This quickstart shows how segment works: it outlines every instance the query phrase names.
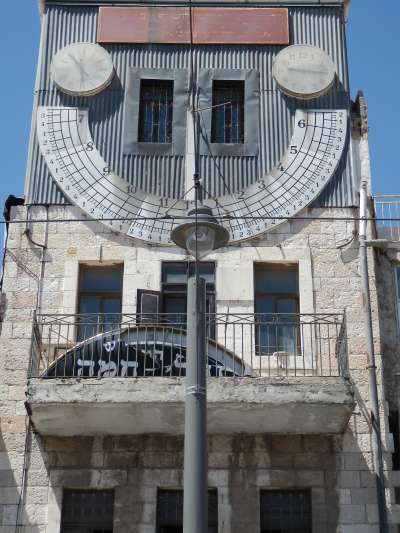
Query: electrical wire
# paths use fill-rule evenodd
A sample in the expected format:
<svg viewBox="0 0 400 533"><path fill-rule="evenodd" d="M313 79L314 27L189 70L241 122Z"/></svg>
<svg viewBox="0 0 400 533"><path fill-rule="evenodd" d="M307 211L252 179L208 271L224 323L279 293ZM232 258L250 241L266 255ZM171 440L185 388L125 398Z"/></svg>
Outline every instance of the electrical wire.
<svg viewBox="0 0 400 533"><path fill-rule="evenodd" d="M141 216L135 217L95 218L77 218L55 219L24 219L5 221L0 220L0 224L53 224L71 223L80 222L131 222L144 220L153 221L168 221L177 220L175 221L193 220L193 216L183 215L176 216L165 216L147 217ZM339 221L362 221L360 220L375 222L398 222L400 227L400 218L383 218L367 217L369 218L326 216L322 217L316 216L269 216L265 215L261 216L246 216L221 215L214 217L220 220L236 221L247 220L267 220L292 221L296 220L305 221L312 221L314 220L330 222Z"/></svg>

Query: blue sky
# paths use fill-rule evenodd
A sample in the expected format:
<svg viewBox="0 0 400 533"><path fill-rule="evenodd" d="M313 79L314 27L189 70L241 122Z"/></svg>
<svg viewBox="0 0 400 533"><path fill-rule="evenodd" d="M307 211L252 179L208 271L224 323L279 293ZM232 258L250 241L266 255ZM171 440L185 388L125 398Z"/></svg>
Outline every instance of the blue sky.
<svg viewBox="0 0 400 533"><path fill-rule="evenodd" d="M370 111L370 138L373 174L373 193L400 194L400 189L398 165L400 148L399 137L400 110L398 93L400 85L400 33L399 29L400 15L400 0L385 0L379 3L375 0L353 0L347 29L350 66L351 91L353 99L359 89L363 90L368 102ZM40 29L37 0L24 0L24 2L3 2L0 24L0 58L2 78L0 90L2 104L0 138L2 178L0 182L0 210L9 194L22 195L31 117L35 72Z"/></svg>

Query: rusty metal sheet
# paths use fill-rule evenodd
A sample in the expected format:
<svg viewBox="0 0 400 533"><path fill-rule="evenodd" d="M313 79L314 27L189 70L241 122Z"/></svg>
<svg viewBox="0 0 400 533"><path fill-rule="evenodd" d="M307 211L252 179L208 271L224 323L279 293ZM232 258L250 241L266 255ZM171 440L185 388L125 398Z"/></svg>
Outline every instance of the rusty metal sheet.
<svg viewBox="0 0 400 533"><path fill-rule="evenodd" d="M194 9L194 43L199 44L269 44L282 45L289 44L289 31L288 10L284 8L225 8L221 7L205 8Z"/></svg>
<svg viewBox="0 0 400 533"><path fill-rule="evenodd" d="M190 42L189 17L189 9L177 7L172 8L164 7L100 7L97 37L97 41L101 43L186 43Z"/></svg>
<svg viewBox="0 0 400 533"><path fill-rule="evenodd" d="M287 8L220 8L201 7L193 9L193 43L198 44L289 44L289 33L288 12ZM185 7L147 7L132 6L128 7L101 7L100 11L97 36L97 41L103 43L186 43L190 42L189 21L189 9Z"/></svg>

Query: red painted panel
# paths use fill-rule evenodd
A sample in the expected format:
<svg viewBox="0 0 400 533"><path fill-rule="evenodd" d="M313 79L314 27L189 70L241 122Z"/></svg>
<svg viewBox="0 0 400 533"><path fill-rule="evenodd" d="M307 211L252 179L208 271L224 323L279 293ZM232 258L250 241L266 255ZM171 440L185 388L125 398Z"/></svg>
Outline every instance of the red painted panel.
<svg viewBox="0 0 400 533"><path fill-rule="evenodd" d="M190 41L189 26L189 12L188 8L147 7L101 7L99 17L97 37L97 41L103 43L185 43Z"/></svg>
<svg viewBox="0 0 400 533"><path fill-rule="evenodd" d="M226 8L216 7L214 8L195 8L194 13L194 42L199 44L289 44L288 10L284 8Z"/></svg>
<svg viewBox="0 0 400 533"><path fill-rule="evenodd" d="M195 44L289 44L288 10L284 8L201 8L193 8L193 40ZM104 43L188 43L190 39L189 30L189 9L185 7L100 7L97 41Z"/></svg>

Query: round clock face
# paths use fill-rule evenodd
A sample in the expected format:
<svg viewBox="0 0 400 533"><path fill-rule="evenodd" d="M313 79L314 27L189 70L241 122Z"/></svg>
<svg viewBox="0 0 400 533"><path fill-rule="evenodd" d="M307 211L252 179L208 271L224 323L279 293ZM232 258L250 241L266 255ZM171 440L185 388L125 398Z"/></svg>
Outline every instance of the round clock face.
<svg viewBox="0 0 400 533"><path fill-rule="evenodd" d="M281 51L276 58L273 65L273 75L276 82L279 87L286 95L302 99L311 99L320 96L329 90L334 83L336 72L336 68L330 56L320 49L309 45L294 45L286 48Z"/></svg>
<svg viewBox="0 0 400 533"><path fill-rule="evenodd" d="M112 229L154 244L171 244L171 231L179 223L193 205L189 201L158 197L129 184L126 180L114 173L95 146L89 130L87 109L60 107L40 107L38 111L37 127L40 147L53 177L64 194L90 217L101 220ZM286 153L275 169L248 187L235 193L206 200L204 203L212 209L214 215L230 233L231 242L253 238L274 227L306 206L315 199L333 175L340 161L345 145L348 119L346 110L297 110L294 117L294 132Z"/></svg>
<svg viewBox="0 0 400 533"><path fill-rule="evenodd" d="M114 73L114 69L112 59L109 53L103 48L97 44L93 43L74 43L62 49L53 57L50 70L52 79L56 86L63 92L70 95L79 96L89 96L97 94L104 89L111 83Z"/></svg>

